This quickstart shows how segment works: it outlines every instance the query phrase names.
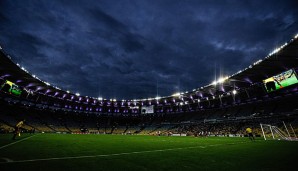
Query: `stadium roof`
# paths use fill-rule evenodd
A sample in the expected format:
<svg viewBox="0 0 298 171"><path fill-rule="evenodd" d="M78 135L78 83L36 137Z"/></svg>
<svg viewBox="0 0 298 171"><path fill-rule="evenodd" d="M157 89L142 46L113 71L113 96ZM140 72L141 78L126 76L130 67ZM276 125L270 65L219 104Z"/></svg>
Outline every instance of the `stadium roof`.
<svg viewBox="0 0 298 171"><path fill-rule="evenodd" d="M207 97L225 93L230 92L237 89L245 88L258 83L267 78L287 70L293 68L297 71L298 57L298 34L292 39L283 45L275 50L266 57L256 62L244 69L230 76L224 78L220 78L212 83L202 87L188 91L190 92L179 93L165 97L159 97L162 98L169 98L182 95L188 96L200 94L201 97ZM41 80L36 76L32 74L24 68L17 63L13 61L9 55L5 53L6 52L0 48L0 78L3 80L8 80L14 82L18 85L26 89L34 92L48 95L65 99L69 99L73 96L79 96L81 95L68 92ZM85 99L94 99L98 100L98 98L90 97L86 97L80 96ZM148 98L151 99L157 99L155 98ZM140 99L135 101L141 101Z"/></svg>

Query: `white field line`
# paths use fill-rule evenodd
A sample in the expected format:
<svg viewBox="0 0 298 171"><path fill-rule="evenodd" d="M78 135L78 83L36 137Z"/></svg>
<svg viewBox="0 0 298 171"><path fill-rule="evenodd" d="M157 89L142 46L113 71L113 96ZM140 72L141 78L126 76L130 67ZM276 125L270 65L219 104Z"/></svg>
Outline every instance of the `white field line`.
<svg viewBox="0 0 298 171"><path fill-rule="evenodd" d="M140 151L133 152L129 152L110 154L91 155L83 156L79 156L61 157L48 158L34 159L22 160L6 162L0 162L0 164L9 163L23 163L28 162L45 161L58 160L75 159L90 158L103 157L118 156L134 154L140 154L147 153L160 152L171 151L187 149L203 148L219 146L226 145L233 145L243 143L248 143L246 142L240 142L238 143L233 143L221 144L217 144L201 146L182 147L178 148L173 148L156 150Z"/></svg>
<svg viewBox="0 0 298 171"><path fill-rule="evenodd" d="M11 162L14 161L8 158L0 158L1 159L6 161L7 162Z"/></svg>
<svg viewBox="0 0 298 171"><path fill-rule="evenodd" d="M35 135L31 136L28 137L17 141L11 143L0 147L0 150L7 147L15 144L26 140L33 137L37 135L36 133Z"/></svg>

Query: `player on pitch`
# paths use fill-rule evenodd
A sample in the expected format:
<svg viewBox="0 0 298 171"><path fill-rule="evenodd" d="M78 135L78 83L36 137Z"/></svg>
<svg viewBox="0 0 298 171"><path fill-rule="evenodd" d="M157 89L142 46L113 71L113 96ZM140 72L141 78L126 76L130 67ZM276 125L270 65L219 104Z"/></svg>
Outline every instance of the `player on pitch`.
<svg viewBox="0 0 298 171"><path fill-rule="evenodd" d="M20 137L21 128L23 125L25 121L24 119L20 121L15 125L15 127L14 134L12 139L15 140L17 135L19 135Z"/></svg>
<svg viewBox="0 0 298 171"><path fill-rule="evenodd" d="M253 137L252 129L248 127L247 129L246 127L246 133L247 133L250 140L253 141L255 140L254 135Z"/></svg>

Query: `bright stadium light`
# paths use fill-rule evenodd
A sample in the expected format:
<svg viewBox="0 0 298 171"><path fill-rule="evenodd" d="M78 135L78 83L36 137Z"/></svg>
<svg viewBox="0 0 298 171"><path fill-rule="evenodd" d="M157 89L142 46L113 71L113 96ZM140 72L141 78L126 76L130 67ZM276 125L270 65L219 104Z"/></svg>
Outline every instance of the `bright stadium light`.
<svg viewBox="0 0 298 171"><path fill-rule="evenodd" d="M296 34L294 38L297 39L298 38L298 34Z"/></svg>
<svg viewBox="0 0 298 171"><path fill-rule="evenodd" d="M65 92L70 93L70 91L68 90Z"/></svg>
<svg viewBox="0 0 298 171"><path fill-rule="evenodd" d="M252 65L256 65L260 63L261 61L262 63L262 59L259 60L253 63L255 64Z"/></svg>
<svg viewBox="0 0 298 171"><path fill-rule="evenodd" d="M217 82L218 83L223 83L225 80L225 78L219 78Z"/></svg>
<svg viewBox="0 0 298 171"><path fill-rule="evenodd" d="M174 97L179 96L180 96L180 93L175 93L171 96L176 96Z"/></svg>
<svg viewBox="0 0 298 171"><path fill-rule="evenodd" d="M234 90L232 92L234 95L238 93L236 92L238 91Z"/></svg>
<svg viewBox="0 0 298 171"><path fill-rule="evenodd" d="M98 97L98 100L103 100L103 98L102 97Z"/></svg>
<svg viewBox="0 0 298 171"><path fill-rule="evenodd" d="M211 84L214 85L221 83L222 83L228 79L230 77L220 77L219 79L212 82Z"/></svg>
<svg viewBox="0 0 298 171"><path fill-rule="evenodd" d="M218 79L217 83L222 83L228 79L228 77L222 77Z"/></svg>
<svg viewBox="0 0 298 171"><path fill-rule="evenodd" d="M80 96L80 93L77 93L74 95L79 96Z"/></svg>
<svg viewBox="0 0 298 171"><path fill-rule="evenodd" d="M158 100L162 97L157 96L156 98L155 96L155 100Z"/></svg>

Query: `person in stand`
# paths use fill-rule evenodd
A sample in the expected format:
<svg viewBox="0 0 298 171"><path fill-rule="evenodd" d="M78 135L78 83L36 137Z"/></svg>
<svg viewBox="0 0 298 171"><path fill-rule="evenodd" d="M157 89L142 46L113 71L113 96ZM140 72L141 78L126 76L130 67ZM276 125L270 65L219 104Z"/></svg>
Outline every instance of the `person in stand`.
<svg viewBox="0 0 298 171"><path fill-rule="evenodd" d="M253 135L252 130L249 126L247 129L246 127L246 133L247 133L250 140L252 141L256 140L255 139Z"/></svg>
<svg viewBox="0 0 298 171"><path fill-rule="evenodd" d="M22 120L18 122L15 126L14 134L12 139L15 140L17 135L19 135L20 137L21 128L23 125L25 121L26 120Z"/></svg>

